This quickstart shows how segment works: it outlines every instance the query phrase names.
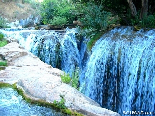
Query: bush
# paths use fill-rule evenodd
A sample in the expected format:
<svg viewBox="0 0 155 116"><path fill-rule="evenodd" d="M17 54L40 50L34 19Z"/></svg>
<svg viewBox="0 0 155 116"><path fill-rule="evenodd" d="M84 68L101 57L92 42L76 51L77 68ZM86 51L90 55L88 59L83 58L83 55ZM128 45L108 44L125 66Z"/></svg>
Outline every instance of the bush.
<svg viewBox="0 0 155 116"><path fill-rule="evenodd" d="M72 73L72 78L68 75L70 74L63 73L65 74L61 75L61 78L62 82L63 82L70 85L71 86L77 89L78 89L79 83L79 68L76 68L74 73Z"/></svg>
<svg viewBox="0 0 155 116"><path fill-rule="evenodd" d="M58 108L62 109L66 109L67 107L65 105L65 100L62 96L61 99L61 101L59 102L55 100L54 100L53 104Z"/></svg>
<svg viewBox="0 0 155 116"><path fill-rule="evenodd" d="M71 1L69 2L66 0L65 0L62 2L57 3L57 7L55 9L55 14L53 15L62 17L66 18L67 22L65 23L71 23L72 25L74 18L75 20L75 6L74 5Z"/></svg>
<svg viewBox="0 0 155 116"><path fill-rule="evenodd" d="M139 24L137 24L141 26L139 27L146 28L155 28L155 15L147 15L149 16L145 17L140 21L139 20Z"/></svg>
<svg viewBox="0 0 155 116"><path fill-rule="evenodd" d="M6 45L7 44L7 40L3 40L1 41L0 42L0 47L2 47Z"/></svg>
<svg viewBox="0 0 155 116"><path fill-rule="evenodd" d="M7 61L0 61L0 66L7 66Z"/></svg>
<svg viewBox="0 0 155 116"><path fill-rule="evenodd" d="M45 24L53 24L53 23L57 25L59 25L58 21L59 22L60 20L60 25L70 23L72 23L75 17L74 13L73 13L75 8L73 4L70 2L72 1L68 2L68 0L59 1L55 0L44 0L41 4L40 11L41 17L42 15L42 22Z"/></svg>
<svg viewBox="0 0 155 116"><path fill-rule="evenodd" d="M74 73L72 74L71 85L73 87L77 89L78 89L79 85L79 68L76 68Z"/></svg>
<svg viewBox="0 0 155 116"><path fill-rule="evenodd" d="M71 80L71 76L70 78L69 74L63 73L65 74L61 75L61 78L62 82L67 83L65 84L69 84Z"/></svg>
<svg viewBox="0 0 155 116"><path fill-rule="evenodd" d="M5 37L4 36L1 32L0 35L0 41L3 41L1 40Z"/></svg>
<svg viewBox="0 0 155 116"><path fill-rule="evenodd" d="M142 18L144 19L140 19L139 13L140 15L139 11L137 15L138 16L133 17L130 13L130 11L126 17L127 21L128 19L128 25L131 25L136 27L137 29L135 30L139 30L141 28L155 28L155 14L153 15L148 15L145 17Z"/></svg>
<svg viewBox="0 0 155 116"><path fill-rule="evenodd" d="M117 25L119 23L119 19L118 16L113 16L113 14L109 12L103 10L103 6L101 5L97 5L93 3L88 3L85 5L80 5L82 4L77 5L77 9L81 9L78 11L82 13L79 13L84 15L80 18L79 19L81 22L84 28L80 29L79 34L80 35L84 36L90 39L89 43L88 41L88 46L89 50L90 50L96 41L103 35L100 34L102 34L107 30L113 28L110 26L115 25Z"/></svg>
<svg viewBox="0 0 155 116"><path fill-rule="evenodd" d="M93 3L87 3L86 6L81 6L84 8L82 8L83 10L81 11L83 15L83 16L80 20L85 27L87 28L91 28L93 30L106 30L111 24L115 24L118 20L118 18L115 18L110 12L104 11L102 6L101 5L99 6Z"/></svg>
<svg viewBox="0 0 155 116"><path fill-rule="evenodd" d="M40 10L40 14L42 18L42 22L45 24L48 24L49 22L49 20L53 19L54 15L54 11L55 11L54 7L54 3L52 1L54 0L44 0L41 4Z"/></svg>
<svg viewBox="0 0 155 116"><path fill-rule="evenodd" d="M4 35L0 32L0 47L2 47L6 45L8 43L7 40L4 39Z"/></svg>
<svg viewBox="0 0 155 116"><path fill-rule="evenodd" d="M60 25L61 26L67 23L67 19L64 17L56 16L58 17L54 17L53 20L50 20L50 24L55 25Z"/></svg>

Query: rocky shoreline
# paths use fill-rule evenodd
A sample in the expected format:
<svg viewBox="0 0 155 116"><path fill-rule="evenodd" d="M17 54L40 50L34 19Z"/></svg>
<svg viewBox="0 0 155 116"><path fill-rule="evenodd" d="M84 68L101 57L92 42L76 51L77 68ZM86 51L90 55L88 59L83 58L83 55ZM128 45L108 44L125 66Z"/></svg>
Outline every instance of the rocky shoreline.
<svg viewBox="0 0 155 116"><path fill-rule="evenodd" d="M29 96L33 99L41 99L51 103L53 103L54 100L59 101L61 100L61 96L64 96L65 102L65 106L70 109L72 110L76 110L76 111L88 116L120 116L119 114L104 108L101 108L99 104L95 102L78 91L70 86L64 83L62 83L60 76L63 72L61 70L54 68L47 64L43 62L37 57L35 56L31 53L27 51L23 48L16 42L13 42L1 48L0 49L0 54L5 57L5 58L8 62L8 66L3 70L0 71L0 82L11 83L9 84L17 83L18 87L23 89L24 93Z"/></svg>

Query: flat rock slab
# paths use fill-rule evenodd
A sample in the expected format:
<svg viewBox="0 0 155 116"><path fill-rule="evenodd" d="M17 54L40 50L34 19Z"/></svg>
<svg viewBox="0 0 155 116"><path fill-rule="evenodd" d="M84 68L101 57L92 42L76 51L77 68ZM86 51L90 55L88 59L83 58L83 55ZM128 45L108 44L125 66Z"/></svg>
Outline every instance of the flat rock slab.
<svg viewBox="0 0 155 116"><path fill-rule="evenodd" d="M75 110L84 114L84 115L91 116L120 116L119 114L109 110L100 107L100 105L70 86L62 82L60 76L63 72L61 70L54 68L47 64L43 62L38 58L32 54L21 47L20 47L19 43L13 42L1 48L0 49L0 55L4 56L5 58L8 62L8 67L5 68L5 70L1 70L0 73L0 80L1 82L5 82L13 84L13 83L17 82L18 87L22 88L24 90L25 94L32 97L33 98L47 100L45 101L53 103L54 100L60 101L61 100L60 96L64 96L65 101L65 105L70 109Z"/></svg>

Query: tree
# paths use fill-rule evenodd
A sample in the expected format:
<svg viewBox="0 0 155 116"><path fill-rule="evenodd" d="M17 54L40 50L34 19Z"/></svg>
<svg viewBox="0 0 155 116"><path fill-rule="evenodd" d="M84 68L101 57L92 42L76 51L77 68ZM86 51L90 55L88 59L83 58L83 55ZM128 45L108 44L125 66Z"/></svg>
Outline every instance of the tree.
<svg viewBox="0 0 155 116"><path fill-rule="evenodd" d="M142 0L142 6L140 15L140 19L142 19L147 16L148 12L148 0Z"/></svg>
<svg viewBox="0 0 155 116"><path fill-rule="evenodd" d="M132 17L133 15L135 17L137 15L137 11L135 6L133 2L131 1L133 0L127 0L128 3L131 10Z"/></svg>

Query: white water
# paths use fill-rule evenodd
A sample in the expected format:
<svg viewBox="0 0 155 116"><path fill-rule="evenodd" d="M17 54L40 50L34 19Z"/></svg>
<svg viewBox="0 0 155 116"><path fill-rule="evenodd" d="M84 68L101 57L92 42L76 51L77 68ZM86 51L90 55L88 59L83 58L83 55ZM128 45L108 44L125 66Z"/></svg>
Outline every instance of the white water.
<svg viewBox="0 0 155 116"><path fill-rule="evenodd" d="M0 88L0 116L68 116L64 114L63 114L52 109L40 106L30 104L25 102L22 98L22 96L18 95L18 93L12 89L10 88Z"/></svg>
<svg viewBox="0 0 155 116"><path fill-rule="evenodd" d="M43 61L53 66L61 69L68 73L72 74L76 67L79 67L81 72L80 82L81 86L81 90L84 94L93 99L99 103L104 107L118 112L123 116L123 112L134 111L140 111L155 112L155 48L155 30L145 31L141 30L137 32L133 31L132 27L122 27L114 29L102 36L102 38L98 40L92 50L92 54L88 57L86 50L86 44L82 41L86 41L83 38L81 42L75 38L76 29L68 30L64 33L52 31L44 31L46 30L38 31L30 30L12 31L14 32L6 31L12 35L16 38L18 38L20 44L28 50L39 57Z"/></svg>
<svg viewBox="0 0 155 116"><path fill-rule="evenodd" d="M87 63L86 71L85 75L84 82L85 87L83 89L85 90L85 94L99 103L104 107L106 107L109 109L117 111L121 114L125 111L140 111L155 112L155 30L148 31L144 32L144 31L135 32L130 28L125 28L121 27L123 28L114 29L107 33L99 40L96 43L92 50L92 53L88 62Z"/></svg>
<svg viewBox="0 0 155 116"><path fill-rule="evenodd" d="M78 43L75 37L76 29L67 29L63 31L65 32L60 31L56 31L48 30L50 31L44 30L30 30L10 31L6 31L2 30L2 32L6 34L6 36L17 38L20 44L27 50L31 52L35 55L37 56L43 61L53 66L62 70L71 75L74 71L76 67L81 67L81 61L83 60L84 54L82 57L82 53L78 49Z"/></svg>

